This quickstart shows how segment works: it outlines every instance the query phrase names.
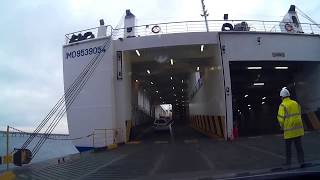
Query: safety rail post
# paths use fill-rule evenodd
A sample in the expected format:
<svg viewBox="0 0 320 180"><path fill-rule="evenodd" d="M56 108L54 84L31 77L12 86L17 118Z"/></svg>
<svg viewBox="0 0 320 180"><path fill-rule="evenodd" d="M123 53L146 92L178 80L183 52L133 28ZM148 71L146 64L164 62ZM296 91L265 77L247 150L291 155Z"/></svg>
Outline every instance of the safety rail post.
<svg viewBox="0 0 320 180"><path fill-rule="evenodd" d="M117 143L116 142L117 130L117 129L113 129L113 144Z"/></svg>
<svg viewBox="0 0 320 180"><path fill-rule="evenodd" d="M265 33L266 31L266 29L264 21L262 21L264 29Z"/></svg>
<svg viewBox="0 0 320 180"><path fill-rule="evenodd" d="M186 30L188 33L188 22L186 22Z"/></svg>
<svg viewBox="0 0 320 180"><path fill-rule="evenodd" d="M95 147L94 145L95 143L95 139L94 141L95 135L95 130L93 130L93 135L92 133L93 141L93 149Z"/></svg>
<svg viewBox="0 0 320 180"><path fill-rule="evenodd" d="M311 24L309 24L312 34L314 34L313 29Z"/></svg>
<svg viewBox="0 0 320 180"><path fill-rule="evenodd" d="M107 129L105 129L105 146L107 146Z"/></svg>
<svg viewBox="0 0 320 180"><path fill-rule="evenodd" d="M8 161L9 157L9 125L7 125L7 130L6 135L7 133L6 142L6 147L7 145L6 150L6 157L7 155L6 160L6 168L8 172L9 168L9 159Z"/></svg>

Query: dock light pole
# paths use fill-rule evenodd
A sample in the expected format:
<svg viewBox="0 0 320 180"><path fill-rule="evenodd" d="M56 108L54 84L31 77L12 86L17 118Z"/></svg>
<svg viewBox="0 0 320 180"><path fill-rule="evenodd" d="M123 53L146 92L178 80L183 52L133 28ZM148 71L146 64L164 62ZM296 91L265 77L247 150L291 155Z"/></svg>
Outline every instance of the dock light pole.
<svg viewBox="0 0 320 180"><path fill-rule="evenodd" d="M209 13L208 15L206 8L205 10L204 0L201 0L202 6L202 8L203 14L200 14L203 18L204 16L206 27L207 32L209 32L208 21L207 20L207 16L209 16Z"/></svg>

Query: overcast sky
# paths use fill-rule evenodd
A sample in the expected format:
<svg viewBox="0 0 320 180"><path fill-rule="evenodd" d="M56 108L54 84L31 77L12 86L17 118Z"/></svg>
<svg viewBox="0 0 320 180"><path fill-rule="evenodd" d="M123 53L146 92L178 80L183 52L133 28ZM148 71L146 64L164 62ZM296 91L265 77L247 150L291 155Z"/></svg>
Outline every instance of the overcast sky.
<svg viewBox="0 0 320 180"><path fill-rule="evenodd" d="M62 48L65 33L98 26L99 19L103 18L106 24L116 26L127 8L136 15L139 24L184 20L200 20L201 6L200 0L119 0L115 1L105 0L96 1L76 0L1 0L0 11L0 88L0 129L4 130L7 124L25 130L32 131L54 105L63 93ZM209 13L209 19L222 19L224 13L229 13L229 19L250 19L273 20L281 20L291 4L295 4L316 21L320 23L320 1L307 0L205 0L206 6ZM67 123L65 118L57 128L55 132L68 132Z"/></svg>

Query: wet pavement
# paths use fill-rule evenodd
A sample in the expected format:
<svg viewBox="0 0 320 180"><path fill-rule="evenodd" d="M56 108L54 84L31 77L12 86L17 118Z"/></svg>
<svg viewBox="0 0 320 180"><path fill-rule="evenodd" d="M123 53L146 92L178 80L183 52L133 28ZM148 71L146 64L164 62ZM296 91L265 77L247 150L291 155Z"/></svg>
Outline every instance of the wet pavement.
<svg viewBox="0 0 320 180"><path fill-rule="evenodd" d="M245 173L249 171L279 167L285 161L284 144L282 137L278 135L274 135L251 137L245 137L229 142L222 140L216 140L208 138L198 133L188 126L178 125L174 129L174 138L170 135L169 131L159 132L155 132L151 129L146 130L144 135L141 137L141 144L129 144L120 146L114 150L104 151L95 153L91 152L75 155L66 158L66 162L58 164L54 160L46 162L34 164L20 168L16 168L13 172L17 175L17 179L168 179L173 178L180 179L196 179L208 177L222 177L226 175L241 173ZM306 133L303 139L303 143L306 161L313 161L320 160L320 132ZM293 163L296 162L296 158L295 149L293 148Z"/></svg>

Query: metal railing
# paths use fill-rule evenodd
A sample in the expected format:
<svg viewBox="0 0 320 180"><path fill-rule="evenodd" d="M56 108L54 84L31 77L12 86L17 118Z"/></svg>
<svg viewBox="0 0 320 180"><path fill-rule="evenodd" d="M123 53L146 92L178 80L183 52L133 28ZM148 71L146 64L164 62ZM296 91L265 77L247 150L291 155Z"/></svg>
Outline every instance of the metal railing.
<svg viewBox="0 0 320 180"><path fill-rule="evenodd" d="M192 32L206 32L206 26L204 21L181 21L179 22L174 22L160 23L150 24L135 26L133 28L136 37L156 35L177 33ZM281 21L272 21L250 20L208 20L208 26L210 32L217 32L221 31L221 29L224 23L229 23L233 25L233 26L242 22L246 22L248 24L250 31L257 32L282 32L280 25ZM304 34L320 34L320 24L300 23L302 29ZM98 27L93 28L66 34L66 43L68 43L70 39L73 34L82 33L90 31L95 35L97 35ZM125 28L121 28L112 30L119 30L117 34L114 35L113 39L124 38L125 32ZM153 29L155 26L159 27L157 33L154 32ZM285 24L284 22L281 23Z"/></svg>
<svg viewBox="0 0 320 180"><path fill-rule="evenodd" d="M95 28L91 28L82 30L69 33L65 35L65 43L68 44L69 44L70 41L73 35L75 35L82 34L82 35L86 32L92 32L92 33L96 39L98 36L98 31L99 27L93 27ZM111 36L113 30L112 26L108 25L104 27L106 27L106 36Z"/></svg>
<svg viewBox="0 0 320 180"><path fill-rule="evenodd" d="M94 129L94 131L92 137L93 148L96 148L107 147L108 145L120 143L124 142L125 137L124 139L122 128L117 128L115 129Z"/></svg>

